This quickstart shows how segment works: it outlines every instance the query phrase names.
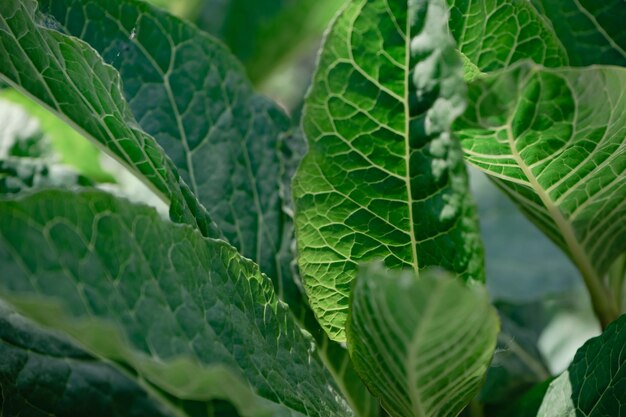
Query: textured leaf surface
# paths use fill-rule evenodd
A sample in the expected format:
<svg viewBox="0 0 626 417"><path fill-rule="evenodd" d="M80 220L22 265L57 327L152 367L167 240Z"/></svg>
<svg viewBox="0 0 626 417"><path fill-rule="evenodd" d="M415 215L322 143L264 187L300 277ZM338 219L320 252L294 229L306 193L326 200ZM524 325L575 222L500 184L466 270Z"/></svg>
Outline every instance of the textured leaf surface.
<svg viewBox="0 0 626 417"><path fill-rule="evenodd" d="M588 341L584 346L580 348L568 370L553 382L550 386L539 411L538 417L575 417L579 416L594 417L621 417L626 416L626 347L626 316L622 316L608 327L602 335Z"/></svg>
<svg viewBox="0 0 626 417"><path fill-rule="evenodd" d="M189 400L229 399L244 416L281 415L338 416L347 415L331 379L311 350L311 341L303 336L284 304L277 301L270 282L252 262L242 259L233 248L221 241L204 239L197 231L161 220L153 210L136 206L99 192L74 193L51 191L0 203L0 261L2 265L1 293L22 313L52 327L68 332L91 352L131 367L152 383L178 397Z"/></svg>
<svg viewBox="0 0 626 417"><path fill-rule="evenodd" d="M567 52L570 64L574 66L584 66L596 64L615 65L626 66L626 34L624 30L624 23L626 19L626 2L622 0L606 0L602 1L588 0L563 0L559 1L547 0L531 0L541 14L549 19L554 30Z"/></svg>
<svg viewBox="0 0 626 417"><path fill-rule="evenodd" d="M476 81L470 87L470 108L455 126L455 132L462 139L467 161L485 172L516 201L537 225L569 255L585 277L595 303L601 317L609 318L618 314L601 279L616 258L626 250L626 97L623 92L626 81L626 70L618 67L579 69L543 69L527 63Z"/></svg>
<svg viewBox="0 0 626 417"><path fill-rule="evenodd" d="M467 279L483 280L482 249L475 220L475 209L468 192L467 179L460 148L449 132L450 124L465 108L462 67L448 33L446 6L439 1L411 3L410 9L406 1L356 0L349 3L334 23L325 42L304 114L303 127L309 143L309 151L295 176L293 189L296 208L296 231L299 254L299 263L312 307L322 325L332 338L343 340L351 284L359 261L383 258L388 267L417 269L433 265L443 266Z"/></svg>
<svg viewBox="0 0 626 417"><path fill-rule="evenodd" d="M134 381L120 372L112 366L99 361L60 337L41 329L4 306L0 304L0 390L0 416L30 416L35 417L54 416L61 417L84 416L103 417L107 416L134 417L153 416L157 417L174 416L163 404L149 395Z"/></svg>
<svg viewBox="0 0 626 417"><path fill-rule="evenodd" d="M282 228L292 229L289 220L283 212L283 200L280 195L281 173L280 149L284 140L289 140L289 120L277 105L253 91L242 67L221 43L194 27L138 1L128 0L39 0L40 11L54 28L81 38L95 48L106 62L118 69L123 83L123 92L140 126L164 148L193 192L207 209L226 239L244 255L259 264L261 270L274 280L279 296L295 307L298 303L299 292L293 283L288 265L280 265L292 259L279 259L282 245L291 245L291 238Z"/></svg>
<svg viewBox="0 0 626 417"><path fill-rule="evenodd" d="M69 122L82 133L104 147L149 184L166 200L171 204L171 217L176 221L197 225L204 234L210 236L219 236L217 229L206 212L179 177L173 164L153 139L139 128L120 90L118 73L112 68L104 64L99 56L85 43L45 27L46 21L37 23L35 15L36 4L34 0L7 0L0 3L0 76L38 101Z"/></svg>
<svg viewBox="0 0 626 417"><path fill-rule="evenodd" d="M379 264L361 268L353 294L351 315L347 330L349 351L357 371L373 393L381 398L384 408L392 415L398 417L456 417L478 392L495 348L499 325L496 311L491 307L487 293L481 285L466 286L450 276L429 271L417 278L412 271L389 271Z"/></svg>
<svg viewBox="0 0 626 417"><path fill-rule="evenodd" d="M568 56L560 40L549 22L537 10L530 1L508 0L487 0L483 1L447 0L450 7L450 29L457 43L459 49L468 60L482 71L487 72L506 67L518 61L526 59L551 67L556 67L568 64ZM577 0L565 0L563 1L552 1L552 3L569 3ZM561 15L562 20L568 20Z"/></svg>

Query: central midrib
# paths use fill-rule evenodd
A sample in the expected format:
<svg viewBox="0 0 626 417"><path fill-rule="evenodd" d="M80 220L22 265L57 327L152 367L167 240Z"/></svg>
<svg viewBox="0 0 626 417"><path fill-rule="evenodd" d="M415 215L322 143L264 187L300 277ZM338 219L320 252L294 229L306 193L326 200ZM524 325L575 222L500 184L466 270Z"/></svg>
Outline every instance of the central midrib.
<svg viewBox="0 0 626 417"><path fill-rule="evenodd" d="M538 181L519 153L516 147L515 137L512 128L512 119L517 112L514 110L511 117L507 122L506 128L509 146L513 157L528 180L531 186L548 211L563 238L566 245L570 252L573 261L579 269L589 291L594 305L604 305L607 313L612 310L611 306L606 305L610 300L606 293L606 289L577 238L570 222L565 218L560 210Z"/></svg>
<svg viewBox="0 0 626 417"><path fill-rule="evenodd" d="M409 104L410 66L411 51L410 50L411 37L410 14L410 7L407 13L405 27L405 71L404 96L405 130L404 134L405 144L405 167L406 171L405 180L405 184L407 191L407 202L409 218L409 234L411 242L412 256L412 265L417 276L419 276L419 264L417 254L417 241L415 236L412 203L413 200L411 186L411 176L410 157L411 153L410 142L410 108Z"/></svg>

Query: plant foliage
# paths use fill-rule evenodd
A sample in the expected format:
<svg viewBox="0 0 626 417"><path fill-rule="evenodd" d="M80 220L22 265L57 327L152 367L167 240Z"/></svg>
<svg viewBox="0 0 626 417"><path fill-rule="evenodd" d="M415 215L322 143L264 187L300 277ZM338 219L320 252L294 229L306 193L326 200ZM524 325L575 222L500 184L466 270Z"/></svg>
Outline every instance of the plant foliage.
<svg viewBox="0 0 626 417"><path fill-rule="evenodd" d="M139 0L1 0L0 11L0 416L152 416L183 417L356 416L360 417L521 416L623 416L626 397L623 306L626 271L626 103L623 92L626 81L626 8L621 1L570 0L546 1L379 0L311 1L186 0L175 7L195 25ZM538 299L528 307L490 300L484 282L511 278L489 276L474 199L466 169L468 164L485 173L568 258L579 272L604 333L586 342L565 372L553 376L541 346L551 304ZM268 89L281 71L302 71L302 59L324 26L327 30L311 79L301 119L255 90L255 85ZM133 191L122 172L137 178L148 191Z"/></svg>

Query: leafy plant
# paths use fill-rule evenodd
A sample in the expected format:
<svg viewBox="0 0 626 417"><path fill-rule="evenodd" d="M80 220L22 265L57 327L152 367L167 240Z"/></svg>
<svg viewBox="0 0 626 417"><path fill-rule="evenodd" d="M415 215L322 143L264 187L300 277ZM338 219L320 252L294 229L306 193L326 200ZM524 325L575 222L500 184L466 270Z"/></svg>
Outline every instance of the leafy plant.
<svg viewBox="0 0 626 417"><path fill-rule="evenodd" d="M626 265L626 99L626 38L620 28L626 9L618 0L600 3L583 0L539 1L347 0L329 24L300 122L272 100L256 92L248 77L262 85L320 30L340 4L333 2L224 2L218 10L214 1L181 3L182 14L196 18L199 28L138 0L2 0L0 10L0 97L25 106L27 113L44 120L36 129L28 117L19 118L22 128L0 128L0 415L247 416L548 416L622 416L624 411L626 358L623 352L626 316L622 316ZM466 162L484 172L569 257L581 275L604 334L587 342L561 376L552 376L537 344L544 325L543 306L525 308L491 301L484 284L489 282L477 213L466 170ZM99 165L100 153L109 155L145 184L167 209L165 214L140 202ZM67 139L72 133L88 139L97 149ZM216 32L245 64L245 68L221 41L201 29Z"/></svg>

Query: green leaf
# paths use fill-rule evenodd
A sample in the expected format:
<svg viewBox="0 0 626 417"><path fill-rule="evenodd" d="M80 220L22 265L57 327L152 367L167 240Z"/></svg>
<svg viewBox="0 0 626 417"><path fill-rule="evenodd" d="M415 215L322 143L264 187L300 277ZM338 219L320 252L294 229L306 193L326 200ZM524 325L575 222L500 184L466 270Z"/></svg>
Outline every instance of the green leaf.
<svg viewBox="0 0 626 417"><path fill-rule="evenodd" d="M447 30L447 8L438 1L396 2L353 0L341 12L327 36L304 112L303 127L309 143L309 150L294 179L293 189L296 209L296 230L300 266L311 304L321 324L333 339L343 340L351 285L359 262L383 258L387 267L419 269L437 264L456 273L464 279L484 280L482 249L459 143L450 136L450 125L466 106L461 63Z"/></svg>
<svg viewBox="0 0 626 417"><path fill-rule="evenodd" d="M84 416L103 417L107 416L134 417L153 416L158 417L178 415L146 392L136 382L110 365L96 359L85 352L75 347L68 341L48 331L41 329L0 303L0 392L0 415L9 416Z"/></svg>
<svg viewBox="0 0 626 417"><path fill-rule="evenodd" d="M217 398L231 401L243 416L295 415L322 416L348 415L330 377L312 351L311 342L294 322L286 306L276 299L271 283L252 262L244 259L231 247L222 241L204 238L194 229L162 220L154 211L96 191L72 192L48 191L21 198L4 200L0 204L0 262L2 269L0 292L19 312L43 324L66 332L93 354L116 362L126 369L132 369L160 389L182 399L204 401Z"/></svg>
<svg viewBox="0 0 626 417"><path fill-rule="evenodd" d="M450 276L430 271L417 278L412 271L388 271L380 264L361 268L353 293L351 315L347 330L349 351L358 373L372 392L380 398L385 409L392 415L398 417L456 417L478 392L495 348L499 325L496 310L490 305L488 294L480 284L467 285Z"/></svg>
<svg viewBox="0 0 626 417"><path fill-rule="evenodd" d="M139 124L162 146L202 204L206 207L226 239L245 256L255 261L264 273L273 279L280 297L296 308L300 302L300 290L294 285L289 265L292 256L285 258L280 252L291 245L291 221L283 211L284 202L280 192L282 167L281 148L284 142L290 140L290 122L276 104L254 92L241 66L221 43L189 24L140 2L131 0L38 0L43 21L54 22L54 27L87 42L98 51L106 62L118 69L123 83L123 92Z"/></svg>
<svg viewBox="0 0 626 417"><path fill-rule="evenodd" d="M215 225L179 176L171 161L153 139L140 129L121 93L119 75L114 69L104 63L91 47L76 39L47 28L52 22L35 18L36 1L32 0L5 0L0 5L0 76L13 86L26 93L69 123L85 136L102 146L144 180L166 201L171 204L170 212L173 220L196 225L207 236L221 236Z"/></svg>
<svg viewBox="0 0 626 417"><path fill-rule="evenodd" d="M258 84L262 82L291 56L310 48L325 29L332 17L343 4L345 0L203 0L198 22L199 26L222 39L239 59L244 63L252 80Z"/></svg>
<svg viewBox="0 0 626 417"><path fill-rule="evenodd" d="M450 19L449 26L460 50L467 59L483 73L507 67L518 61L529 59L549 67L558 67L568 64L568 56L560 40L551 25L537 10L530 1L507 0L474 1L458 0L447 0L450 7ZM577 0L551 1L560 4L572 2ZM561 15L561 20L568 20Z"/></svg>
<svg viewBox="0 0 626 417"><path fill-rule="evenodd" d="M501 407L507 408L533 386L546 380L551 376L547 366L538 348L539 338L549 319L540 301L526 305L516 305L505 303L496 303L501 323L501 330L498 335L496 352L487 373L485 383L480 392L480 402L491 409Z"/></svg>
<svg viewBox="0 0 626 417"><path fill-rule="evenodd" d="M508 401L495 407L487 407L484 413L485 417L500 417L504 416L509 417L533 417L537 416L538 411L541 405L547 390L554 378L551 378L536 385L530 389L520 398L515 401Z"/></svg>
<svg viewBox="0 0 626 417"><path fill-rule="evenodd" d="M588 0L563 0L559 1L545 0L533 0L532 2L541 13L550 21L553 28L567 52L570 64L574 66L584 66L597 64L626 66L626 34L622 28L626 19L626 8L623 0L606 0L602 1Z"/></svg>
<svg viewBox="0 0 626 417"><path fill-rule="evenodd" d="M551 383L538 413L537 417L574 417L583 415L589 417L622 417L626 415L626 366L626 314L607 327L603 334L590 340L578 350L574 359L568 370Z"/></svg>
<svg viewBox="0 0 626 417"><path fill-rule="evenodd" d="M618 256L626 251L626 198L626 103L621 92L626 82L626 69L616 67L577 69L547 69L529 64L522 64L477 80L470 85L470 108L454 127L456 134L461 138L467 161L487 173L557 245L567 253L582 273L598 315L605 325L617 316L617 308L602 278Z"/></svg>

